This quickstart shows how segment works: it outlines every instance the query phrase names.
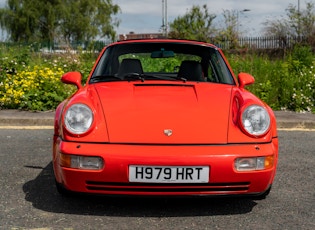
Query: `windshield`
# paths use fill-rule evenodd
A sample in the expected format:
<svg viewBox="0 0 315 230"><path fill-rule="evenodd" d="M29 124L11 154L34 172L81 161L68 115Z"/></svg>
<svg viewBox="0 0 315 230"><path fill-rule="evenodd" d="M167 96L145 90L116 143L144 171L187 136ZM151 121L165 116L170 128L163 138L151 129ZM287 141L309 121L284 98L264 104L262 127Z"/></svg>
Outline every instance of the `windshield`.
<svg viewBox="0 0 315 230"><path fill-rule="evenodd" d="M221 55L215 48L199 45L186 43L166 42L136 42L134 43L116 44L107 48L100 59L90 79L90 83L104 82L109 81L124 81L139 80L143 81L150 80L189 81L210 82L229 84L234 84L234 80Z"/></svg>

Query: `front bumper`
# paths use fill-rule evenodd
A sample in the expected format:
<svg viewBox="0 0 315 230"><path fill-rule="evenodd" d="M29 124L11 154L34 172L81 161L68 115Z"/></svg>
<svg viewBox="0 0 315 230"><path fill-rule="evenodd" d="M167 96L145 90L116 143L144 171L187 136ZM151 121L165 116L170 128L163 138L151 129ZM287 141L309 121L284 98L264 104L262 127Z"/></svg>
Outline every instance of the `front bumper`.
<svg viewBox="0 0 315 230"><path fill-rule="evenodd" d="M275 175L278 157L278 138L273 138L271 143L247 144L209 145L146 145L83 143L66 142L56 137L54 145L53 162L56 181L61 184L68 190L76 192L105 194L120 195L165 195L169 196L176 195L249 195L261 194L271 186ZM195 166L206 165L210 167L209 183L170 183L145 183L129 182L129 165L183 166ZM72 154L86 156L98 156L103 158L105 164L103 170L84 170L61 167L59 163L60 157L60 153L65 154ZM269 156L274 154L274 163L273 167L267 170L237 172L234 168L234 162L237 157Z"/></svg>

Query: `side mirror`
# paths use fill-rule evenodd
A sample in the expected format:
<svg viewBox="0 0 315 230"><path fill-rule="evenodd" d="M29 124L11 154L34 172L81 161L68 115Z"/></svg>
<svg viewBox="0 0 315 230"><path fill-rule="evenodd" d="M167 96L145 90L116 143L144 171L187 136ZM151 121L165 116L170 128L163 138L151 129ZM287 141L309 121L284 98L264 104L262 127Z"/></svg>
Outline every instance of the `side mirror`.
<svg viewBox="0 0 315 230"><path fill-rule="evenodd" d="M69 73L65 73L61 78L61 81L66 84L71 84L77 86L78 89L81 89L82 87L81 83L82 77L81 73L79 72L67 72Z"/></svg>
<svg viewBox="0 0 315 230"><path fill-rule="evenodd" d="M255 81L254 77L251 75L247 73L239 73L238 76L239 86L240 88L244 88L246 86L254 83Z"/></svg>

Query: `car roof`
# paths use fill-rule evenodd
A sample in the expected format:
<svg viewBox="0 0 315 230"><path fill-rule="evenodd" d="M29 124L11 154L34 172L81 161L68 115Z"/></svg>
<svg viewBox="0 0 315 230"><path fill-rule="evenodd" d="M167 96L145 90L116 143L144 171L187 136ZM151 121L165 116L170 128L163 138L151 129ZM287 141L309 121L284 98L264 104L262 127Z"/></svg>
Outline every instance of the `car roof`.
<svg viewBox="0 0 315 230"><path fill-rule="evenodd" d="M216 49L220 49L218 47L210 43L194 40L181 39L177 39L159 38L153 38L151 39L134 39L120 40L111 44L112 45L118 44L137 43L184 43L194 45L199 45L211 47Z"/></svg>

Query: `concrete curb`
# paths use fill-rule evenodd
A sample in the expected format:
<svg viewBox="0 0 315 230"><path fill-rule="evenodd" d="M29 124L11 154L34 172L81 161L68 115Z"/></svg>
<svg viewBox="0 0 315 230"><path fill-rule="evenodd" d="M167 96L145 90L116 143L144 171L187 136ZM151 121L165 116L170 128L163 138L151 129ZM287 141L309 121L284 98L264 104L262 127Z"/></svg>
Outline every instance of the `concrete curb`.
<svg viewBox="0 0 315 230"><path fill-rule="evenodd" d="M315 114L309 113L299 113L287 111L274 111L277 121L277 128L280 129L315 129Z"/></svg>
<svg viewBox="0 0 315 230"><path fill-rule="evenodd" d="M39 112L35 112L16 110L0 110L0 126L53 126L54 124L54 119L55 111Z"/></svg>

